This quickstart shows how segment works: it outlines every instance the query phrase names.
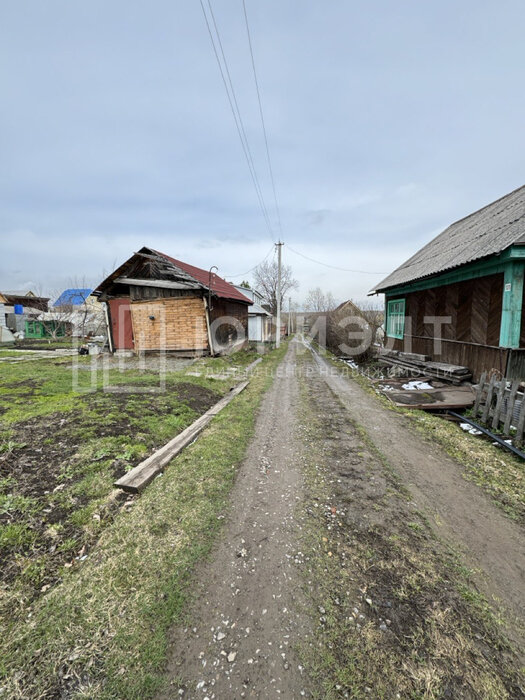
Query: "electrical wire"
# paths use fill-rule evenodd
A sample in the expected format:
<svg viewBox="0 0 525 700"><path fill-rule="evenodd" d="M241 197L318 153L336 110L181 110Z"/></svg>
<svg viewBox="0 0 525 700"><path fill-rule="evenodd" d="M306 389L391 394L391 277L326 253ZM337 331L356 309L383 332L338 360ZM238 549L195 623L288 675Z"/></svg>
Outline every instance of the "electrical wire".
<svg viewBox="0 0 525 700"><path fill-rule="evenodd" d="M359 274L370 274L378 276L387 274L389 273L349 269L329 264L323 262L308 256L298 251L291 247L287 243L287 249L300 256L310 261L328 268L335 269L341 271Z"/></svg>
<svg viewBox="0 0 525 700"><path fill-rule="evenodd" d="M273 193L276 214L279 230L282 238L282 226L279 206L277 196L272 164L270 154L266 128L259 85L255 63L254 55L245 0L243 0L243 8L247 35L255 84L262 127L264 138L267 160L268 167Z"/></svg>
<svg viewBox="0 0 525 700"><path fill-rule="evenodd" d="M235 123L241 144L248 166L250 173L257 195L262 214L273 242L275 242L275 239L270 219L251 152L243 121L238 104L222 42L211 4L211 0L207 0L209 10L223 62L221 62L213 34L209 19L204 6L203 0L200 0L201 7L223 83Z"/></svg>
<svg viewBox="0 0 525 700"><path fill-rule="evenodd" d="M245 272L233 275L227 274L229 275L225 275L225 278L233 278L242 277L252 272L267 259L271 252L275 250L275 246L273 244L272 246L261 261Z"/></svg>

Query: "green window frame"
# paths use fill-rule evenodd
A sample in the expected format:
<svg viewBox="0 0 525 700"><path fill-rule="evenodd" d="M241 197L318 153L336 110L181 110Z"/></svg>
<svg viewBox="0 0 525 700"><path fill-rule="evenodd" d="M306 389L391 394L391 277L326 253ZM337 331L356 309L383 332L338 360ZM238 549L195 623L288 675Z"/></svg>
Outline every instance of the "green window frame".
<svg viewBox="0 0 525 700"><path fill-rule="evenodd" d="M387 336L399 339L404 339L405 317L405 299L396 299L387 301L387 321L386 328Z"/></svg>

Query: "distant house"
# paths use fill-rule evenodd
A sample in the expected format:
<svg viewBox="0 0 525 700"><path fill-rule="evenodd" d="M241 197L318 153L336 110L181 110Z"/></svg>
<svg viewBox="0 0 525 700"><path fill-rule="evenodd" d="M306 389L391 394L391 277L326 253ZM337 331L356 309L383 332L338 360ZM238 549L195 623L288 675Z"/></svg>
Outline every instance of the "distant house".
<svg viewBox="0 0 525 700"><path fill-rule="evenodd" d="M40 313L48 309L49 298L38 296L30 290L2 290L0 293L0 325L5 326L13 333L17 333L24 334L26 321L37 318Z"/></svg>
<svg viewBox="0 0 525 700"><path fill-rule="evenodd" d="M385 325L386 341L393 349L424 354L435 360L469 367L476 380L484 370L495 369L508 377L525 378L525 307L523 303L525 260L525 185L451 225L383 280L371 293L385 293Z"/></svg>
<svg viewBox="0 0 525 700"><path fill-rule="evenodd" d="M268 310L263 307L264 297L256 290L235 285L235 289L251 300L252 304L248 309L248 340L254 342L268 342L272 340L272 315Z"/></svg>
<svg viewBox="0 0 525 700"><path fill-rule="evenodd" d="M73 288L64 290L53 304L53 308L76 307L82 306L87 303L93 290L88 288Z"/></svg>
<svg viewBox="0 0 525 700"><path fill-rule="evenodd" d="M92 290L88 288L70 288L63 291L52 305L52 310L39 316L39 321L43 322L49 328L54 328L63 335L68 335L81 338L88 336L103 335L105 331L105 325L104 308L92 294ZM36 330L30 327L26 328L28 333L38 332L38 326L34 326Z"/></svg>
<svg viewBox="0 0 525 700"><path fill-rule="evenodd" d="M93 295L107 304L108 322L112 350L154 351L167 350L183 355L192 355L204 353L216 354L241 347L246 341L248 326L248 309L252 302L241 292L214 273L188 264L148 247L143 247L114 271L94 290Z"/></svg>
<svg viewBox="0 0 525 700"><path fill-rule="evenodd" d="M48 297L42 297L37 295L30 290L19 290L15 291L1 290L0 295L4 298L4 303L7 309L7 313L13 312L15 306L22 306L24 310L27 309L42 311L47 311L49 299Z"/></svg>

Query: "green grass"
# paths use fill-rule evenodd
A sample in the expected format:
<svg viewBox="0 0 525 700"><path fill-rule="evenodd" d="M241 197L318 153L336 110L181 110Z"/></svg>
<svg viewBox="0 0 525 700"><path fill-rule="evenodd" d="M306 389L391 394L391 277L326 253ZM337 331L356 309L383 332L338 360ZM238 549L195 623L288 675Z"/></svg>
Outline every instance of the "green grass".
<svg viewBox="0 0 525 700"><path fill-rule="evenodd" d="M0 524L0 548L8 550L19 550L24 549L33 543L35 538L34 534L27 524L9 523L7 524Z"/></svg>
<svg viewBox="0 0 525 700"><path fill-rule="evenodd" d="M74 386L71 358L55 362L54 358L31 362L4 364L0 380L0 557L2 564L0 571L0 614L4 627L19 619L42 593L42 587L55 585L74 558L91 546L114 518L120 507L113 490L114 481L190 424L234 385L238 379L230 376L220 380L202 376L188 376L186 367L166 374L166 392L149 394L138 390L158 386L158 373L129 368L121 372L115 368L108 373L112 386L124 385L130 390L125 393L104 392L99 371L94 391L85 393ZM81 359L79 374L80 388L91 386L90 361ZM237 361L235 356L227 361L230 367L242 367L256 355L244 352ZM39 575L32 573L34 561Z"/></svg>
<svg viewBox="0 0 525 700"><path fill-rule="evenodd" d="M17 357L30 356L32 355L32 351L23 352L19 351L6 349L0 349L0 358L5 357Z"/></svg>
<svg viewBox="0 0 525 700"><path fill-rule="evenodd" d="M142 700L154 696L163 683L169 627L183 619L191 592L192 572L196 563L208 553L222 521L219 517L227 507L229 493L253 431L256 412L264 392L272 382L271 372L281 360L286 350L285 343L280 350L267 355L247 389L218 415L197 441L176 458L161 477L154 480L131 508L124 508L107 527L85 561L74 561L73 566L63 572L63 580L31 605L29 618L27 609L3 631L0 640L0 687L8 698L51 697L61 693L72 699L77 698ZM64 541L61 545L76 551L76 543Z"/></svg>

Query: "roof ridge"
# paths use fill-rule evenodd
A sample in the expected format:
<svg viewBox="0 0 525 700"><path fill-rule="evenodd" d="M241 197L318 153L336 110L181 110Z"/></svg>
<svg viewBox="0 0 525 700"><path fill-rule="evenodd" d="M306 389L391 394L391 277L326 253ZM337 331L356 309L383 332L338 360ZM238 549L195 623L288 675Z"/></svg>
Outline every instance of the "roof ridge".
<svg viewBox="0 0 525 700"><path fill-rule="evenodd" d="M219 296L230 299L244 302L250 305L253 302L236 289L234 285L215 273L213 275L215 284L209 287L209 279L210 271L172 257L167 254L144 245L145 248L162 257L169 262L180 268L186 274L193 278L199 284ZM200 273L201 279L192 272L192 270Z"/></svg>
<svg viewBox="0 0 525 700"><path fill-rule="evenodd" d="M374 293L403 284L407 284L417 279L427 278L448 270L500 252L521 240L525 240L525 184L453 222L432 238L382 280L370 293Z"/></svg>
<svg viewBox="0 0 525 700"><path fill-rule="evenodd" d="M499 202L508 198L519 191L525 189L525 185L523 185L494 200L488 204L453 222L446 227L442 232L443 233L447 230L453 226L466 220L475 215L480 213L486 209L493 206Z"/></svg>

